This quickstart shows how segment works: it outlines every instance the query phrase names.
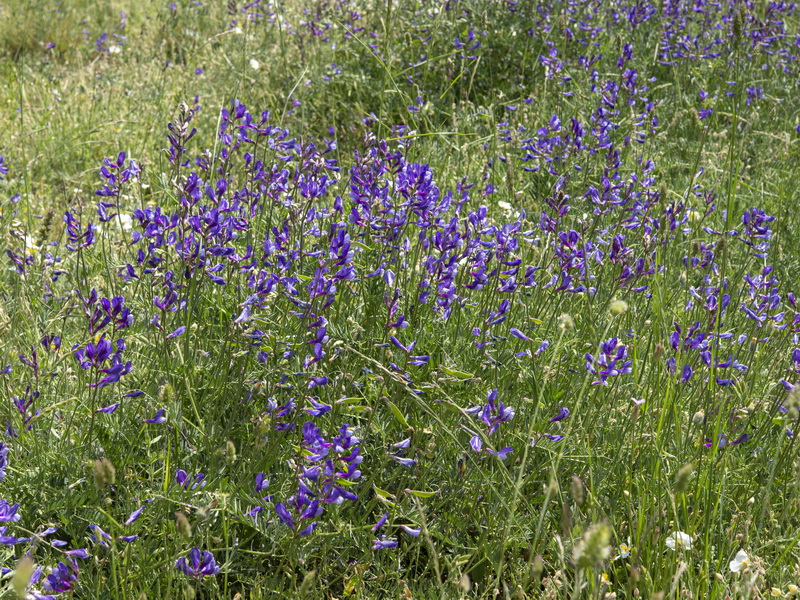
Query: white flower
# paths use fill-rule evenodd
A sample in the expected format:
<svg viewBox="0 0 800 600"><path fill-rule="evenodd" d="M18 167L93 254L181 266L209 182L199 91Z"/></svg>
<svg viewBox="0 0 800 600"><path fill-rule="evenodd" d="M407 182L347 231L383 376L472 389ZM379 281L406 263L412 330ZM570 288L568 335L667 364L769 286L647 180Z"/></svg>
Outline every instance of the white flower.
<svg viewBox="0 0 800 600"><path fill-rule="evenodd" d="M132 230L132 217L127 214L120 214L119 219L123 230L128 231Z"/></svg>
<svg viewBox="0 0 800 600"><path fill-rule="evenodd" d="M251 60L250 58L249 64L252 69L257 70L260 68L260 64L256 59L252 58Z"/></svg>
<svg viewBox="0 0 800 600"><path fill-rule="evenodd" d="M26 256L31 256L41 249L35 243L35 239L29 235L25 235L24 242L25 240L25 252Z"/></svg>
<svg viewBox="0 0 800 600"><path fill-rule="evenodd" d="M619 554L612 560L625 559L630 556L630 549L631 541L629 536L627 539L627 543L621 543L618 550Z"/></svg>
<svg viewBox="0 0 800 600"><path fill-rule="evenodd" d="M692 547L692 537L682 531L676 531L669 535L666 541L667 547L673 550L684 549L689 551Z"/></svg>
<svg viewBox="0 0 800 600"><path fill-rule="evenodd" d="M747 554L744 550L739 550L736 555L733 561L730 562L729 565L731 572L736 573L741 571L749 565L749 558Z"/></svg>
<svg viewBox="0 0 800 600"><path fill-rule="evenodd" d="M122 52L122 48L118 45L109 45L108 50L109 54L118 54Z"/></svg>

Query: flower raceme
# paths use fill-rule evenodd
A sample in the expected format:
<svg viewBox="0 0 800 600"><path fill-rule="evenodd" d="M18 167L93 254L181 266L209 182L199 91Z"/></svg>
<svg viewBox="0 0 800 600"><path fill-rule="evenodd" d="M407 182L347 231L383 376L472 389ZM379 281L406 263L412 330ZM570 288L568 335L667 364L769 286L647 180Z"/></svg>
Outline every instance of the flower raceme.
<svg viewBox="0 0 800 600"><path fill-rule="evenodd" d="M190 552L188 557L181 557L176 560L175 564L175 568L193 578L199 580L206 576L216 575L220 569L216 564L213 554L209 551L202 551L197 547L193 547Z"/></svg>
<svg viewBox="0 0 800 600"><path fill-rule="evenodd" d="M632 372L632 361L627 359L628 354L626 345L619 343L617 336L603 342L599 346L599 352L597 357L589 353L585 353L585 362L586 370L598 378L592 382L594 386L598 384L606 385L609 378L618 376L622 374L628 374Z"/></svg>

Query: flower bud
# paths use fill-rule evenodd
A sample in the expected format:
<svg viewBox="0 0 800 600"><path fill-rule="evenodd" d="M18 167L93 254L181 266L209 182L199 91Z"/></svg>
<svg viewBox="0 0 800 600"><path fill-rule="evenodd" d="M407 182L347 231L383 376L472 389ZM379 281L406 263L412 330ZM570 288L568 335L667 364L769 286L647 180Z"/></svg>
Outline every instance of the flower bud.
<svg viewBox="0 0 800 600"><path fill-rule="evenodd" d="M617 316L624 314L628 309L629 307L626 301L620 300L616 300L611 302L609 306L609 311L612 315Z"/></svg>
<svg viewBox="0 0 800 600"><path fill-rule="evenodd" d="M236 462L237 457L237 453L235 444L230 439L226 443L225 453L228 464L231 465Z"/></svg>
<svg viewBox="0 0 800 600"><path fill-rule="evenodd" d="M104 457L104 458L94 461L93 468L93 473L96 487L99 491L108 485L112 485L115 483L116 471L113 465L109 459Z"/></svg>
<svg viewBox="0 0 800 600"><path fill-rule="evenodd" d="M686 463L677 473L675 481L675 485L676 493L680 494L684 493L688 485L689 480L694 471L693 463Z"/></svg>
<svg viewBox="0 0 800 600"><path fill-rule="evenodd" d="M304 598L308 596L311 592L314 586L316 571L312 570L307 572L300 586L299 591L299 597Z"/></svg>
<svg viewBox="0 0 800 600"><path fill-rule="evenodd" d="M192 535L192 528L186 516L183 512L175 512L176 520L176 528L179 534L185 538L190 539Z"/></svg>
<svg viewBox="0 0 800 600"><path fill-rule="evenodd" d="M17 563L11 582L12 587L20 600L28 597L27 590L35 568L34 560L29 555L23 555Z"/></svg>
<svg viewBox="0 0 800 600"><path fill-rule="evenodd" d="M569 314L563 313L558 319L558 327L561 332L565 333L574 329L574 319Z"/></svg>
<svg viewBox="0 0 800 600"><path fill-rule="evenodd" d="M592 525L585 533L582 539L575 546L573 550L573 558L577 568L580 569L597 566L609 557L611 550L610 544L611 534L611 530L607 524L603 523Z"/></svg>
<svg viewBox="0 0 800 600"><path fill-rule="evenodd" d="M573 475L571 480L571 484L570 488L571 496L576 505L582 506L585 500L584 487L581 479L577 475Z"/></svg>

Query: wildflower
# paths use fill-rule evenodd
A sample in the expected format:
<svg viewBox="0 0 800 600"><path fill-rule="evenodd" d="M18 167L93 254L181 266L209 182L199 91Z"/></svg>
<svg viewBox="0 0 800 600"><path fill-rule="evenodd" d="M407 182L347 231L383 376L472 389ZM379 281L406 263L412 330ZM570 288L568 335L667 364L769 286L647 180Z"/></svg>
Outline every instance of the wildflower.
<svg viewBox="0 0 800 600"><path fill-rule="evenodd" d="M407 525L400 525L399 527L406 533L411 536L413 537L417 537L419 536L421 532L421 528L414 528Z"/></svg>
<svg viewBox="0 0 800 600"><path fill-rule="evenodd" d="M201 490L207 484L204 480L205 476L203 473L199 473L193 478L188 476L188 474L182 469L178 469L175 474L175 478L177 485L185 490L189 489L194 490L199 486Z"/></svg>
<svg viewBox="0 0 800 600"><path fill-rule="evenodd" d="M4 443L0 441L0 481L4 481L6 474L6 469L8 466L8 455L9 447Z"/></svg>
<svg viewBox="0 0 800 600"><path fill-rule="evenodd" d="M738 573L744 569L749 566L749 558L747 554L744 550L739 550L735 556L734 560L730 561L729 566L732 573Z"/></svg>
<svg viewBox="0 0 800 600"><path fill-rule="evenodd" d="M126 526L131 524L137 520L141 515L146 505L146 503L131 513L127 520L124 523Z"/></svg>
<svg viewBox="0 0 800 600"><path fill-rule="evenodd" d="M250 67L254 70L259 70L260 68L260 63L255 58L251 58L249 62Z"/></svg>
<svg viewBox="0 0 800 600"><path fill-rule="evenodd" d="M619 547L619 552L617 556L612 560L625 559L630 556L630 537L627 538L627 543L621 543Z"/></svg>
<svg viewBox="0 0 800 600"><path fill-rule="evenodd" d="M387 522L389 514L387 510L378 520L374 526L372 527L372 531L375 532L377 531Z"/></svg>
<svg viewBox="0 0 800 600"><path fill-rule="evenodd" d="M61 593L68 592L74 589L78 582L78 575L79 569L76 561L72 559L69 565L61 562L47 576L42 586L44 591L48 593Z"/></svg>
<svg viewBox="0 0 800 600"><path fill-rule="evenodd" d="M205 576L216 575L220 569L216 564L212 553L208 551L201 552L197 547L193 547L189 554L188 562L185 557L178 558L175 563L176 569L198 580Z"/></svg>
<svg viewBox="0 0 800 600"><path fill-rule="evenodd" d="M611 314L616 316L624 314L628 309L628 305L625 301L621 300L616 300L611 302L609 306L609 311Z"/></svg>
<svg viewBox="0 0 800 600"><path fill-rule="evenodd" d="M386 538L386 536L382 536L380 540L374 540L372 548L373 550L388 549L396 548L398 546L398 542L396 538Z"/></svg>
<svg viewBox="0 0 800 600"><path fill-rule="evenodd" d="M585 353L585 362L586 370L592 374L598 376L598 380L592 381L593 385L601 384L606 385L608 377L614 377L624 374L628 374L632 372L632 361L627 359L627 347L623 344L619 343L618 338L615 337L600 343L599 348L599 353L596 359L591 353Z"/></svg>
<svg viewBox="0 0 800 600"><path fill-rule="evenodd" d="M692 537L682 531L677 531L670 534L667 539L666 542L667 547L673 550L684 549L689 551L692 547Z"/></svg>
<svg viewBox="0 0 800 600"><path fill-rule="evenodd" d="M165 423L167 419L164 415L165 413L165 409L158 409L154 417L150 418L143 419L143 422L148 423L160 424Z"/></svg>

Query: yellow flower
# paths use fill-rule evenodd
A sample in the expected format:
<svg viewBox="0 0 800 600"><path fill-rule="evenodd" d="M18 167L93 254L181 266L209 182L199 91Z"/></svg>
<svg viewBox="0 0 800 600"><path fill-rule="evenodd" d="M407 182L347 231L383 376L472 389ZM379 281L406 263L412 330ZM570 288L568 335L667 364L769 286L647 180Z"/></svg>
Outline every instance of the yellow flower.
<svg viewBox="0 0 800 600"><path fill-rule="evenodd" d="M607 573L602 573L601 578L601 584L610 586L611 585L611 581Z"/></svg>

